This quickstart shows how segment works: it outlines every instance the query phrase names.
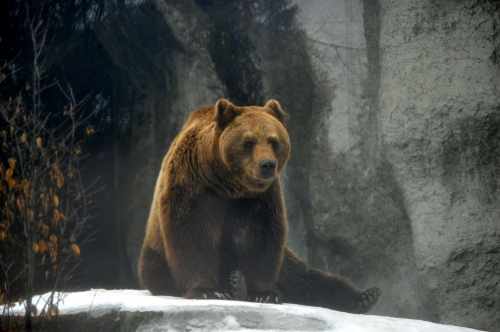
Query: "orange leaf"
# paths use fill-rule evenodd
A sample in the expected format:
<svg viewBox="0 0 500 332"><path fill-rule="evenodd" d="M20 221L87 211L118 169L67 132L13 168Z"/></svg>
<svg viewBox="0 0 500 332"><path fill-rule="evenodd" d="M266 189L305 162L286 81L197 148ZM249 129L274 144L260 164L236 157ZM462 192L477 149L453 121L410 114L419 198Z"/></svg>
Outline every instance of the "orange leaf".
<svg viewBox="0 0 500 332"><path fill-rule="evenodd" d="M5 178L7 181L11 178L13 174L13 170L12 168L8 168L6 172Z"/></svg>
<svg viewBox="0 0 500 332"><path fill-rule="evenodd" d="M86 135L88 136L92 136L95 132L94 128L89 126L90 127L86 127L85 132Z"/></svg>
<svg viewBox="0 0 500 332"><path fill-rule="evenodd" d="M16 166L16 159L14 158L9 158L8 160L8 164L10 168L14 170Z"/></svg>
<svg viewBox="0 0 500 332"><path fill-rule="evenodd" d="M60 190L64 184L64 177L57 163L52 164L51 177L54 182Z"/></svg>
<svg viewBox="0 0 500 332"><path fill-rule="evenodd" d="M44 253L48 251L48 247L47 243L43 240L40 240L38 243L39 251L40 253Z"/></svg>
<svg viewBox="0 0 500 332"><path fill-rule="evenodd" d="M32 248L32 250L36 253L38 253L40 249L39 250L39 245L37 243L33 243Z"/></svg>
<svg viewBox="0 0 500 332"><path fill-rule="evenodd" d="M55 244L56 244L58 240L56 235L52 234L51 236L50 234L49 241L51 242Z"/></svg>
<svg viewBox="0 0 500 332"><path fill-rule="evenodd" d="M7 181L7 182L9 189L13 189L16 185L16 180L12 178L9 178Z"/></svg>
<svg viewBox="0 0 500 332"><path fill-rule="evenodd" d="M24 192L25 196L29 197L29 193L31 188L31 184L29 180L25 179L24 178L21 182L21 187Z"/></svg>
<svg viewBox="0 0 500 332"><path fill-rule="evenodd" d="M19 211L21 212L23 211L25 206L24 201L25 200L21 197L17 197L16 201L16 205Z"/></svg>
<svg viewBox="0 0 500 332"><path fill-rule="evenodd" d="M43 142L41 137L37 137L36 139L36 143L37 147L41 149L43 146Z"/></svg>
<svg viewBox="0 0 500 332"><path fill-rule="evenodd" d="M56 224L60 221L64 219L64 214L57 209L55 209L53 210L53 214L52 218L55 225Z"/></svg>
<svg viewBox="0 0 500 332"><path fill-rule="evenodd" d="M45 237L47 237L49 233L49 226L48 226L45 224L41 224L40 227L41 234Z"/></svg>
<svg viewBox="0 0 500 332"><path fill-rule="evenodd" d="M56 184L59 189L63 187L64 183L64 178L62 174L63 173L59 173L57 177L56 178Z"/></svg>
<svg viewBox="0 0 500 332"><path fill-rule="evenodd" d="M53 205L56 207L60 206L59 205L59 199L58 195L54 194L53 197Z"/></svg>
<svg viewBox="0 0 500 332"><path fill-rule="evenodd" d="M79 257L81 252L80 253L80 248L77 244L73 243L72 245L71 243L71 249L74 255L78 257Z"/></svg>

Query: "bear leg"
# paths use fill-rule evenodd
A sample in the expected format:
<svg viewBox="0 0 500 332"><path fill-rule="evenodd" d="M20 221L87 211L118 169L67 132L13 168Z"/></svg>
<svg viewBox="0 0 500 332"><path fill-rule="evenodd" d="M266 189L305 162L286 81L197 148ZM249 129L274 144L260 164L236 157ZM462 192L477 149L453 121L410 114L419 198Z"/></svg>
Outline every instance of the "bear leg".
<svg viewBox="0 0 500 332"><path fill-rule="evenodd" d="M138 267L139 281L141 287L149 290L154 295L165 295L178 296L180 295L176 287L165 258L164 255L149 247L143 247L140 255Z"/></svg>
<svg viewBox="0 0 500 332"><path fill-rule="evenodd" d="M278 283L278 288L284 295L284 301L307 305L327 307L332 309L354 313L364 313L370 310L377 301L381 294L381 290L375 287L364 291L360 290L355 287L347 280L339 276L314 269L308 268L306 264L297 257L288 247L285 252L285 256L282 269Z"/></svg>

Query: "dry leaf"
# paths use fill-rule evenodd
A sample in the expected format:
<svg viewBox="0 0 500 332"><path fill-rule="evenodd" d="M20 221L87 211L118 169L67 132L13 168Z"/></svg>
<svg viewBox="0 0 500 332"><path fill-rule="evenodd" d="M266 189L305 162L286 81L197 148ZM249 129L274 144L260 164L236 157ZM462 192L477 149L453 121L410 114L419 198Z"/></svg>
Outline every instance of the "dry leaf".
<svg viewBox="0 0 500 332"><path fill-rule="evenodd" d="M65 218L64 214L57 209L54 209L52 218L54 226L55 225L57 225L57 223Z"/></svg>
<svg viewBox="0 0 500 332"><path fill-rule="evenodd" d="M23 179L20 184L23 191L26 197L30 198L30 193L31 185L30 181L26 179Z"/></svg>
<svg viewBox="0 0 500 332"><path fill-rule="evenodd" d="M62 173L59 168L58 164L57 163L53 163L51 173L52 179L56 184L59 189L63 187L64 183L64 177Z"/></svg>
<svg viewBox="0 0 500 332"><path fill-rule="evenodd" d="M40 196L41 201L42 205L44 211L48 211L49 205L50 200L49 199L46 193L41 193Z"/></svg>
<svg viewBox="0 0 500 332"><path fill-rule="evenodd" d="M38 243L33 243L32 248L33 252L38 253L39 253L39 249L40 251Z"/></svg>
<svg viewBox="0 0 500 332"><path fill-rule="evenodd" d="M59 199L58 195L54 194L53 197L53 203L54 207L58 207L59 205Z"/></svg>
<svg viewBox="0 0 500 332"><path fill-rule="evenodd" d="M71 249L74 255L78 257L79 257L81 252L80 253L80 248L77 244L73 243L72 245L71 243Z"/></svg>
<svg viewBox="0 0 500 332"><path fill-rule="evenodd" d="M25 207L25 203L23 198L21 197L17 197L16 201L16 205L19 211L22 212L23 212L23 211Z"/></svg>
<svg viewBox="0 0 500 332"><path fill-rule="evenodd" d="M15 158L9 158L8 160L8 164L11 169L14 170L16 166L16 162L17 162Z"/></svg>
<svg viewBox="0 0 500 332"><path fill-rule="evenodd" d="M85 132L87 136L92 136L95 132L94 128L92 127L86 127Z"/></svg>
<svg viewBox="0 0 500 332"><path fill-rule="evenodd" d="M34 219L34 214L33 210L28 208L27 211L27 217L28 221L33 221Z"/></svg>
<svg viewBox="0 0 500 332"><path fill-rule="evenodd" d="M56 179L56 184L59 189L61 189L63 187L64 183L64 178L62 174L63 173L59 173L59 175Z"/></svg>
<svg viewBox="0 0 500 332"><path fill-rule="evenodd" d="M16 180L11 177L9 177L7 181L7 182L9 189L11 189L15 188L16 184Z"/></svg>
<svg viewBox="0 0 500 332"><path fill-rule="evenodd" d="M27 135L24 131L20 137L20 139L21 143L26 143L27 141Z"/></svg>
<svg viewBox="0 0 500 332"><path fill-rule="evenodd" d="M81 148L80 146L76 146L74 150L75 155L79 156L82 152Z"/></svg>
<svg viewBox="0 0 500 332"><path fill-rule="evenodd" d="M39 251L40 253L44 253L48 251L48 247L47 243L43 240L40 240L38 243Z"/></svg>
<svg viewBox="0 0 500 332"><path fill-rule="evenodd" d="M41 234L45 237L47 237L49 233L49 226L43 223L40 226L40 230Z"/></svg>
<svg viewBox="0 0 500 332"><path fill-rule="evenodd" d="M55 244L56 244L58 240L56 235L52 234L51 234L49 238L49 241Z"/></svg>

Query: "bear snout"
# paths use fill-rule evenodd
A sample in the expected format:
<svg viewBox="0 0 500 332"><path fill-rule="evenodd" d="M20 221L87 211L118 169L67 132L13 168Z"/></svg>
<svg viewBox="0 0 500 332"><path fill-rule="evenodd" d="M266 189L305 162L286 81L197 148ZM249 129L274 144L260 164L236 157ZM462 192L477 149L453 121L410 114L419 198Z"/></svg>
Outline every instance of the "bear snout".
<svg viewBox="0 0 500 332"><path fill-rule="evenodd" d="M276 166L276 160L266 159L265 160L261 160L259 164L260 168L260 174L262 178L268 178L273 177L275 172Z"/></svg>

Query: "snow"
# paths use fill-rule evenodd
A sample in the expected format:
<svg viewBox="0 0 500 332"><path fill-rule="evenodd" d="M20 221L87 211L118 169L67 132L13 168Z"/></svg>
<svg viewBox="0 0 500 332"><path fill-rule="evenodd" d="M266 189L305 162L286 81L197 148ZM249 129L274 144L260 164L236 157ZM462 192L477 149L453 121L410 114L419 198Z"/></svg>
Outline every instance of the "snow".
<svg viewBox="0 0 500 332"><path fill-rule="evenodd" d="M184 330L195 331L215 330L220 331L323 331L346 332L394 332L398 331L413 332L455 332L478 331L471 329L432 323L424 321L369 315L350 314L317 307L313 307L291 304L283 304L279 305L234 301L212 300L193 300L164 296L151 296L148 291L136 290L113 290L93 289L88 291L65 293L60 293L62 300L59 306L60 315L69 315L86 314L90 317L104 319L107 314L125 314L158 313L155 317L146 316L135 331L165 330L170 331ZM11 308L11 313L21 316L24 312L24 307L21 302ZM38 304L38 311L50 294L44 294L39 297L35 298L33 302Z"/></svg>

